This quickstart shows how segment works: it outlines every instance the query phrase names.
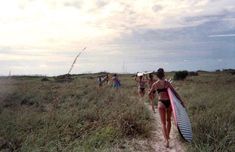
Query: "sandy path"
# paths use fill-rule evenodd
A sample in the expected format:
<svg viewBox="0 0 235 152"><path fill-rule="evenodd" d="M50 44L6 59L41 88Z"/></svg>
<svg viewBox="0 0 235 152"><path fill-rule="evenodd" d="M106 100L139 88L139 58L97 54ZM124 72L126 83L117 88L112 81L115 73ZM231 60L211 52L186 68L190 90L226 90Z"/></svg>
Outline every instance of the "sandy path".
<svg viewBox="0 0 235 152"><path fill-rule="evenodd" d="M156 127L152 134L153 134L153 140L151 142L152 148L153 148L155 152L185 152L184 144L181 142L178 133L177 128L176 128L172 117L172 126L170 136L170 147L168 148L165 147L164 136L163 138L162 128L160 120L160 118L157 108L155 114L153 113L155 127ZM151 111L152 113L151 106L146 104Z"/></svg>

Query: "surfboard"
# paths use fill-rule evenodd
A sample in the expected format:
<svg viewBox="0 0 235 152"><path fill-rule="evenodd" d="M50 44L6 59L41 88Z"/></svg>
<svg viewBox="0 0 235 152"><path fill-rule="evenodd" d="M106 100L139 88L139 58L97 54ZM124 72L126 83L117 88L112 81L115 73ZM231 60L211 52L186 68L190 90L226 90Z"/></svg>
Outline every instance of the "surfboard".
<svg viewBox="0 0 235 152"><path fill-rule="evenodd" d="M145 75L152 73L154 72L151 71L147 71L143 72Z"/></svg>
<svg viewBox="0 0 235 152"><path fill-rule="evenodd" d="M143 76L149 74L154 72L148 71L150 72L146 71L144 72L137 72L137 76Z"/></svg>
<svg viewBox="0 0 235 152"><path fill-rule="evenodd" d="M170 88L167 88L170 99L173 113L173 116L176 127L178 128L179 133L182 137L185 140L189 142L193 141L192 140L192 129L189 117L185 108L181 103L181 102L175 95Z"/></svg>
<svg viewBox="0 0 235 152"><path fill-rule="evenodd" d="M143 76L145 74L141 72L139 72L138 71L137 76Z"/></svg>

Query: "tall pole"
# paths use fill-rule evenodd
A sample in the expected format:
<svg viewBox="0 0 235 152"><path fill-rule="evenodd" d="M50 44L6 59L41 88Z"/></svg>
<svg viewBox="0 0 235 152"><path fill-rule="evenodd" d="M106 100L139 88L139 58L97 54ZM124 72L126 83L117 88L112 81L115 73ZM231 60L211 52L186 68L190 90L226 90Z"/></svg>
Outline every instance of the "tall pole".
<svg viewBox="0 0 235 152"><path fill-rule="evenodd" d="M125 61L123 59L123 75L125 72Z"/></svg>
<svg viewBox="0 0 235 152"><path fill-rule="evenodd" d="M83 52L84 52L86 48L87 47L83 48L81 52L79 52L79 53L75 58L67 74L71 74L70 73L72 70L74 66L74 65L76 62L78 58L82 53Z"/></svg>
<svg viewBox="0 0 235 152"><path fill-rule="evenodd" d="M8 76L8 78L11 78L11 71L10 69Z"/></svg>

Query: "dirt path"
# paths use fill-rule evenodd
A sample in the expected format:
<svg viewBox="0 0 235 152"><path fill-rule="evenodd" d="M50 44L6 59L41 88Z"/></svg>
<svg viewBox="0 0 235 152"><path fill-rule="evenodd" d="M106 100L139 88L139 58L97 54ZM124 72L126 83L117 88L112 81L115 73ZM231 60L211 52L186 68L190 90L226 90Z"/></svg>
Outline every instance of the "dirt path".
<svg viewBox="0 0 235 152"><path fill-rule="evenodd" d="M184 144L180 141L180 137L179 139L177 128L176 128L172 117L172 127L170 135L170 147L168 148L165 147L164 136L163 138L162 127L160 122L160 118L157 108L155 115L153 112L154 122L154 123L156 127L154 131L153 132L153 140L151 142L152 148L153 148L155 152L185 152ZM151 112L152 112L150 105L146 104Z"/></svg>

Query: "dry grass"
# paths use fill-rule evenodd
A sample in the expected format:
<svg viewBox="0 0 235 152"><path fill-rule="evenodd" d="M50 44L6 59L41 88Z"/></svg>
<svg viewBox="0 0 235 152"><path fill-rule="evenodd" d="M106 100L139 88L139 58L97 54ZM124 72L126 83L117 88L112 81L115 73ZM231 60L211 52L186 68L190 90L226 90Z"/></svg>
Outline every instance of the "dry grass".
<svg viewBox="0 0 235 152"><path fill-rule="evenodd" d="M141 146L135 145L139 141L149 137L152 130L152 119L149 111L136 97L136 85L130 75L121 75L122 87L118 93L109 86L105 86L101 90L97 90L95 75L81 75L79 76L72 76L76 79L71 83L57 83L53 81L48 81L42 82L40 77L31 78L29 77L17 77L11 80L3 78L0 79L0 149L5 149L19 151L132 151L141 150ZM174 84L185 101L192 122L193 132L193 143L188 145L188 151L211 151L232 152L235 148L235 113L233 109L235 105L235 75L220 72L222 73L199 73L199 76L189 77L184 81L175 81ZM168 73L167 76L172 77L174 73Z"/></svg>
<svg viewBox="0 0 235 152"><path fill-rule="evenodd" d="M19 78L10 80L5 79L1 79L0 99L1 103L0 110L0 132L2 143L0 141L0 148L3 149L21 151L107 151L110 149L128 149L132 148L131 141L127 146L124 141L130 141L134 139L149 137L151 129L151 121L149 111L145 108L143 103L128 96L134 92L128 87L117 92L109 86L105 86L101 90L97 90L96 86L95 79L88 79L84 76L76 78L72 83L58 83L50 81L42 82L38 79ZM133 84L125 83L130 86Z"/></svg>
<svg viewBox="0 0 235 152"><path fill-rule="evenodd" d="M218 152L231 152L235 150L235 112L232 107L235 107L235 76L227 73L200 73L200 76L192 77L187 78L187 80L183 82L176 82L180 93L183 97L187 103L188 112L189 112L192 124L193 130L193 143L188 147L188 151L197 152L209 151Z"/></svg>

